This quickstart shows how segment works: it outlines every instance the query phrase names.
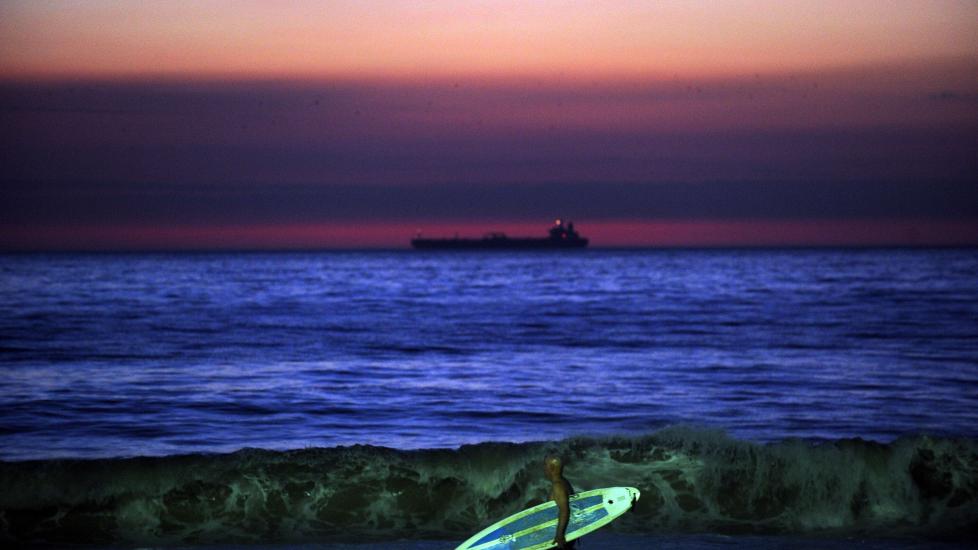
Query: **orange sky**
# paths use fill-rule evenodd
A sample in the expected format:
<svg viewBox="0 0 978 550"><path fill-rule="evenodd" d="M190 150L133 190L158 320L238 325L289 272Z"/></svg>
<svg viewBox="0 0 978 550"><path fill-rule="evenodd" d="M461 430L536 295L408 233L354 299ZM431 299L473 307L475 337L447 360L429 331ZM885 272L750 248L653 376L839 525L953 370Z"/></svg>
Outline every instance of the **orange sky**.
<svg viewBox="0 0 978 550"><path fill-rule="evenodd" d="M172 75L328 77L347 76L361 77L483 75L647 76L693 76L802 70L831 66L851 66L887 61L975 55L978 51L978 2L967 0L919 1L802 1L768 0L717 2L660 1L608 2L534 1L389 1L267 2L258 0L137 2L131 1L62 2L6 0L0 6L0 74L9 77Z"/></svg>
<svg viewBox="0 0 978 550"><path fill-rule="evenodd" d="M974 145L978 131L978 0L512 1L99 1L0 0L0 159L0 249L403 247L418 227L431 234L543 234L552 216L572 217L597 246L636 246L978 244L978 193Z"/></svg>

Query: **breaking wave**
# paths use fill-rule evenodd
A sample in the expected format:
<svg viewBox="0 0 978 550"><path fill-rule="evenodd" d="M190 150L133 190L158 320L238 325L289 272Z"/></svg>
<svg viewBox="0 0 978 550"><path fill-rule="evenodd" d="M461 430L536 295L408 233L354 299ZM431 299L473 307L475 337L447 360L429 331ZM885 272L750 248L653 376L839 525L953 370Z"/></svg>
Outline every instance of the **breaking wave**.
<svg viewBox="0 0 978 550"><path fill-rule="evenodd" d="M721 532L731 533L862 534L968 537L978 533L978 440L908 437L886 444L855 440L820 442L790 441L765 445L735 440L720 432L680 427L641 437L576 438L553 442L511 444L486 443L449 450L406 451L366 446L307 449L283 452L247 449L230 454L87 460L52 460L0 463L0 540L19 543L137 543L154 545L229 542L280 542L414 538L464 538L493 521L538 502L548 492L540 461L546 453L559 452L568 463L566 474L578 490L615 485L637 486L643 494L635 509L611 526L618 530L651 533Z"/></svg>

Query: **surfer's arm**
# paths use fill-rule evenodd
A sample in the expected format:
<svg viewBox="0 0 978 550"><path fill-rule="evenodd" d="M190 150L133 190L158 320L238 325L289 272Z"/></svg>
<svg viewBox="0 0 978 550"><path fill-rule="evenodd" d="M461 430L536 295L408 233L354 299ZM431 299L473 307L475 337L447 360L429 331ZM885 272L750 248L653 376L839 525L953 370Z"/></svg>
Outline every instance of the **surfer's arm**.
<svg viewBox="0 0 978 550"><path fill-rule="evenodd" d="M566 489L562 483L555 483L552 492L553 497L558 509L558 522L554 542L562 547L565 543L566 530L569 522L569 496Z"/></svg>

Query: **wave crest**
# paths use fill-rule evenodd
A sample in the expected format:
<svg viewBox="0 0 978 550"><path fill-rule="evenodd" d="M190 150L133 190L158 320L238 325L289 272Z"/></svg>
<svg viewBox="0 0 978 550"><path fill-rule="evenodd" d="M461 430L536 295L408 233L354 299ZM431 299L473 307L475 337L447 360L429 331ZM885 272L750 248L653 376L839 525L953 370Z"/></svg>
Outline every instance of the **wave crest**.
<svg viewBox="0 0 978 550"><path fill-rule="evenodd" d="M764 445L731 439L721 432L679 427L640 437L580 438L538 443L485 443L452 450L407 451L365 446L307 449L283 452L248 449L229 454L86 460L53 460L0 463L0 539L22 543L57 543L62 542L167 544L413 538L465 538L491 522L540 501L549 490L540 465L545 454L558 453L565 457L568 477L578 490L617 485L636 486L643 494L635 509L612 525L614 529L652 533L674 532L885 534L964 537L978 533L978 441L909 436L885 445L856 439L822 442L789 441Z"/></svg>

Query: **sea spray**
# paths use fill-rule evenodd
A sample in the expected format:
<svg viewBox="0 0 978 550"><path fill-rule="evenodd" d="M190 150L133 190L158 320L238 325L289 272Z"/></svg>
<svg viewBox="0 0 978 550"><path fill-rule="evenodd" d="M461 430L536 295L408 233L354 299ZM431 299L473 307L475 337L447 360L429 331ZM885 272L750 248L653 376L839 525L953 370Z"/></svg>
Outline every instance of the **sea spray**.
<svg viewBox="0 0 978 550"><path fill-rule="evenodd" d="M978 441L909 436L885 445L856 439L811 443L799 440L763 445L729 438L721 432L679 427L640 437L580 438L534 443L486 443L451 449L408 451L366 446L304 449L284 452L247 449L234 453L88 460L51 460L0 463L0 538L14 543L112 543L165 544L426 538L462 539L489 523L544 499L548 490L539 465L545 453L558 452L567 460L567 474L578 490L626 484L641 489L643 496L634 509L610 528L643 533L695 533L867 534L965 537L978 533Z"/></svg>

